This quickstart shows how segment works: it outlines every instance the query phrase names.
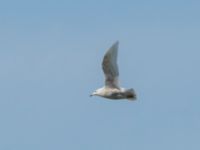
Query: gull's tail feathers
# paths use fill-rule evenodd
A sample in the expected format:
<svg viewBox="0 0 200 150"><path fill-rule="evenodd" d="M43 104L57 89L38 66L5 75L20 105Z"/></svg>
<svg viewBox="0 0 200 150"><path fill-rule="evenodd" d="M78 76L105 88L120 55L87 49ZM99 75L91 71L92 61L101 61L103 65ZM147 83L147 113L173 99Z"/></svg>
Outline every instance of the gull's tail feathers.
<svg viewBox="0 0 200 150"><path fill-rule="evenodd" d="M134 90L135 89L130 88L132 89L127 89L125 92L126 98L131 101L136 100L137 96L136 98L136 94Z"/></svg>

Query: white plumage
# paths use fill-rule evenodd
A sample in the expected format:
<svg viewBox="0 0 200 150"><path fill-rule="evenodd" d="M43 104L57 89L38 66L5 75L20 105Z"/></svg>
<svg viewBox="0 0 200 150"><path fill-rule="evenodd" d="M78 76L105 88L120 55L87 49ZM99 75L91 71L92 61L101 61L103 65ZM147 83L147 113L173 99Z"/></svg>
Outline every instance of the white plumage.
<svg viewBox="0 0 200 150"><path fill-rule="evenodd" d="M119 71L117 63L117 59L119 42L117 41L109 48L104 56L102 64L102 68L105 76L105 86L102 88L98 89L90 95L92 96L94 95L103 97L111 99L127 99L132 100L136 99L136 95L133 89L130 89L120 88L118 79L119 75Z"/></svg>

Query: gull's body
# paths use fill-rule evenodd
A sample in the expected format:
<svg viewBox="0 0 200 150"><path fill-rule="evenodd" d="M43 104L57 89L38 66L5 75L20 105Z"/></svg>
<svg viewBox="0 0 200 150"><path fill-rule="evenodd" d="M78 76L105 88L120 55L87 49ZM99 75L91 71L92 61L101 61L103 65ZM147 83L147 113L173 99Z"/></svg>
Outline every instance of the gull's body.
<svg viewBox="0 0 200 150"><path fill-rule="evenodd" d="M109 48L104 56L102 64L102 68L105 76L105 86L99 89L98 89L94 92L93 92L91 96L95 95L111 99L127 99L132 100L136 99L136 95L133 89L127 89L119 87L118 76L119 78L119 74L117 62L118 47L119 43L118 41L115 43Z"/></svg>

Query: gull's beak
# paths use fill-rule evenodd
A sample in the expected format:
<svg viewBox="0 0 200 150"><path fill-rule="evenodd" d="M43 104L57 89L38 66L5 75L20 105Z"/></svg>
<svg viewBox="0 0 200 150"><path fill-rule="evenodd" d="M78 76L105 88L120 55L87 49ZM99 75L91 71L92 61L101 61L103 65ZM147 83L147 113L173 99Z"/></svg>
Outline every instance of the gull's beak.
<svg viewBox="0 0 200 150"><path fill-rule="evenodd" d="M96 95L96 92L94 92L90 94L90 98L91 97Z"/></svg>

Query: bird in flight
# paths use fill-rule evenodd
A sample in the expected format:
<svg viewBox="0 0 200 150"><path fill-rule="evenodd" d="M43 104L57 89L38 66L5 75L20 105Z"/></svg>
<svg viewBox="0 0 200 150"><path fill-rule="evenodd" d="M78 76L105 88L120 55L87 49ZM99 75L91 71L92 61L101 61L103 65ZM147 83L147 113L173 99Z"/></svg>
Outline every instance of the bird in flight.
<svg viewBox="0 0 200 150"><path fill-rule="evenodd" d="M119 81L118 80L119 74L117 62L118 48L119 42L117 41L108 49L104 56L102 64L102 68L105 76L105 86L93 92L90 96L98 96L114 100L126 99L130 100L134 100L136 99L136 95L134 90L132 88L130 89L121 88L119 85Z"/></svg>

